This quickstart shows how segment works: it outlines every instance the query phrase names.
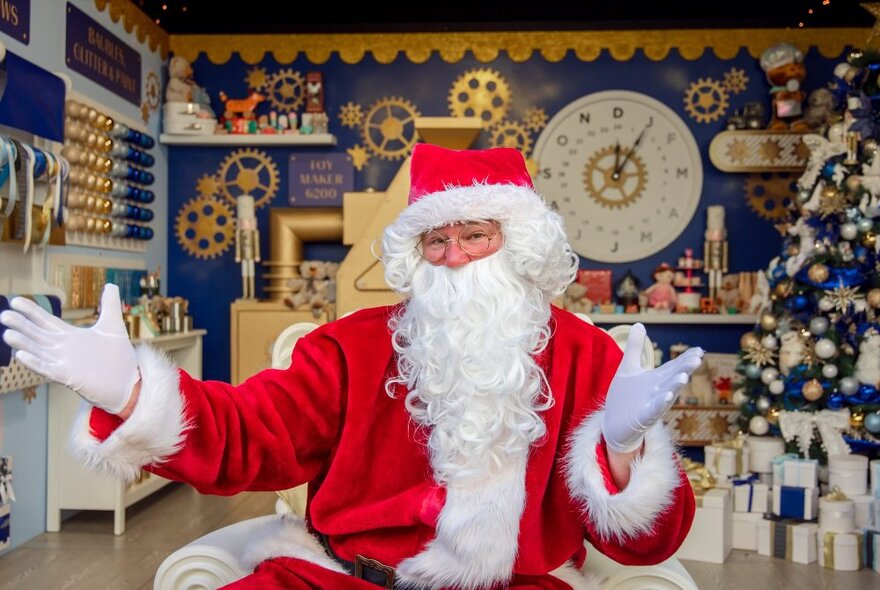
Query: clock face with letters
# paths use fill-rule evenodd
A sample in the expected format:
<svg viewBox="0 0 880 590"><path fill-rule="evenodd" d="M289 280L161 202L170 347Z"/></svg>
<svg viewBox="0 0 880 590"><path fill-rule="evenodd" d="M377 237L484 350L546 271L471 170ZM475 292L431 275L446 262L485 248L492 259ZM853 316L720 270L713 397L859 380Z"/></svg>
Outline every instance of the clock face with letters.
<svg viewBox="0 0 880 590"><path fill-rule="evenodd" d="M585 258L602 262L626 262L644 258L663 249L681 234L692 218L699 203L702 186L702 161L696 141L686 124L673 110L651 96L631 91L612 90L593 93L571 102L553 117L538 138L533 154L538 166L535 184L538 191L565 218L566 230L573 250Z"/></svg>

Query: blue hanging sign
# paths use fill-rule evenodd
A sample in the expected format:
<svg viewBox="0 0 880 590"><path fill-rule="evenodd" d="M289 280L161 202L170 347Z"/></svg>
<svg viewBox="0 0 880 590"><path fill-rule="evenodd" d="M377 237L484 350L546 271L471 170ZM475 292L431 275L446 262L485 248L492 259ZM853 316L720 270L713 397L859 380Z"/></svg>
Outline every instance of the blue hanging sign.
<svg viewBox="0 0 880 590"><path fill-rule="evenodd" d="M15 39L28 46L30 39L29 35L30 23L30 0L0 0L0 30Z"/></svg>
<svg viewBox="0 0 880 590"><path fill-rule="evenodd" d="M141 97L141 57L139 53L78 8L68 2L67 7L66 40L66 66L136 105L140 105Z"/></svg>
<svg viewBox="0 0 880 590"><path fill-rule="evenodd" d="M288 203L294 207L342 207L343 193L354 190L354 174L351 156L345 153L317 153L307 154L297 153L290 156L289 162Z"/></svg>

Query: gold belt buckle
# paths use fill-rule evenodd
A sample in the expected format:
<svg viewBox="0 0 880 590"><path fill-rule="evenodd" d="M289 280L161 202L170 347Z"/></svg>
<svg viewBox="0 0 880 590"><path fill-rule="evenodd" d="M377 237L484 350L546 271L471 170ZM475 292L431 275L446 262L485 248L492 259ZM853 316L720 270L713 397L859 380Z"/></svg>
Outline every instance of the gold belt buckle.
<svg viewBox="0 0 880 590"><path fill-rule="evenodd" d="M388 590L393 590L394 586L395 569L376 560L365 557L361 555L356 555L355 561L354 574L354 578L364 579L364 567L368 568L378 572L385 576L385 588Z"/></svg>

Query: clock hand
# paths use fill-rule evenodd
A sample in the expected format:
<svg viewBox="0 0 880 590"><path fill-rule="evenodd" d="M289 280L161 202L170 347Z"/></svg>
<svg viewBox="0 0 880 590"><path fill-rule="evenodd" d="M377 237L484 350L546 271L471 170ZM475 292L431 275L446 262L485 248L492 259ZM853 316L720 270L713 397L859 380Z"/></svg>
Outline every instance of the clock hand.
<svg viewBox="0 0 880 590"><path fill-rule="evenodd" d="M641 132L630 149L626 154L623 161L619 166L615 168L614 172L615 178L619 177L620 173L623 169L633 153L640 144L649 126L646 126Z"/></svg>
<svg viewBox="0 0 880 590"><path fill-rule="evenodd" d="M618 138L615 148L615 155L614 166L613 168L614 172L613 176L614 180L617 180L619 175L617 171L618 171L618 166L620 159L620 150L621 148L619 139Z"/></svg>

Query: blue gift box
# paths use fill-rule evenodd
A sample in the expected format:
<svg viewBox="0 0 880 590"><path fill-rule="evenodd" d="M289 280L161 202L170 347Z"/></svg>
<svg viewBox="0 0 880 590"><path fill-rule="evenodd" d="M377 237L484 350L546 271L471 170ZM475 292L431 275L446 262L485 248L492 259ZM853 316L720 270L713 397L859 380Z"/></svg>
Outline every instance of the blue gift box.
<svg viewBox="0 0 880 590"><path fill-rule="evenodd" d="M784 486L775 486L773 490L773 514L783 518L792 518L802 520L813 520L817 517L818 487L807 488Z"/></svg>

